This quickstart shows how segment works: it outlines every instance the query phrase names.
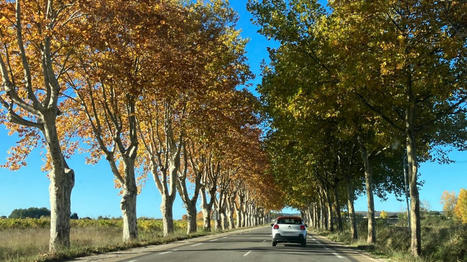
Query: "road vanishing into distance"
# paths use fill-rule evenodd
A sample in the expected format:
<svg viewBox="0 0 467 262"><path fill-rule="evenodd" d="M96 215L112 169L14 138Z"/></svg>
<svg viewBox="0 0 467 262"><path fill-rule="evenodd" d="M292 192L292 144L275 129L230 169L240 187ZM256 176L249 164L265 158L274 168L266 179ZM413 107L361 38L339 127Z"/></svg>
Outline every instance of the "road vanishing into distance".
<svg viewBox="0 0 467 262"><path fill-rule="evenodd" d="M199 238L182 241L177 244L171 244L156 246L157 250L151 250L151 248L138 248L126 253L126 259L123 251L118 254L121 256L97 257L80 258L72 261L108 261L143 262L224 262L236 261L249 262L276 262L312 261L323 262L370 262L379 261L362 254L353 248L345 247L310 234L308 235L306 247L302 247L298 244L279 243L275 248L271 244L271 231L270 227L263 227L245 231L241 231Z"/></svg>

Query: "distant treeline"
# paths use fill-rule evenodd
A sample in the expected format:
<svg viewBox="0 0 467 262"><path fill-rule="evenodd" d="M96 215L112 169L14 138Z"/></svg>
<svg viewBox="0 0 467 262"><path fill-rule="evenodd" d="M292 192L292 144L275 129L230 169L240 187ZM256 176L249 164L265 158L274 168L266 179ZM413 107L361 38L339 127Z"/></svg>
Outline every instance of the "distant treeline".
<svg viewBox="0 0 467 262"><path fill-rule="evenodd" d="M22 209L14 209L9 216L9 218L33 218L50 217L50 210L44 207L42 208L30 207L32 208ZM73 213L70 218L73 219L78 219L78 217L77 213Z"/></svg>
<svg viewBox="0 0 467 262"><path fill-rule="evenodd" d="M42 208L30 207L32 208L22 209L14 209L9 216L9 218L39 218L44 216L49 218L50 214L50 210L44 207Z"/></svg>

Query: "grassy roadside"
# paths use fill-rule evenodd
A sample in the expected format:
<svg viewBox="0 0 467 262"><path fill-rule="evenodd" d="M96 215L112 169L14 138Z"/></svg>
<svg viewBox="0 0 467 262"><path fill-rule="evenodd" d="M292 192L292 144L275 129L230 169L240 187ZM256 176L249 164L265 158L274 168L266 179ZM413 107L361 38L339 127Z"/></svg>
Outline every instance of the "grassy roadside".
<svg viewBox="0 0 467 262"><path fill-rule="evenodd" d="M160 225L161 221L144 219L138 222L139 235L138 240L130 243L123 243L121 240L121 220L117 219L93 220L84 221L80 220L72 221L72 226L70 235L71 247L52 255L48 253L49 228L48 228L47 219L30 219L20 220L0 219L0 261L13 262L17 262L36 261L40 262L53 261L60 261L77 257L86 256L150 245L156 245L213 234L221 233L227 231L209 232L200 231L193 234L187 235L185 231L186 222L182 221L175 221L175 233L163 238Z"/></svg>
<svg viewBox="0 0 467 262"><path fill-rule="evenodd" d="M392 225L381 219L377 220L376 233L377 243L369 246L366 242L367 229L365 221L361 221L358 225L359 240L352 242L350 232L346 229L342 232L315 231L313 232L331 240L337 242L364 250L376 257L384 258L390 261L405 262L428 262L437 261L450 262L467 261L467 226L443 217L425 216L422 220L422 256L417 258L413 257L408 250L410 246L410 233L403 222L400 224Z"/></svg>

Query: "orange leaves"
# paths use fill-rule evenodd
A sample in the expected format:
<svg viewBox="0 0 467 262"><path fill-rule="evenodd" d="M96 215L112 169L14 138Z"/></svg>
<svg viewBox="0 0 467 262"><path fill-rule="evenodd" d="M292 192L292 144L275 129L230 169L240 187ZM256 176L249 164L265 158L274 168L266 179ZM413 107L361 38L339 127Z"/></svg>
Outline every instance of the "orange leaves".
<svg viewBox="0 0 467 262"><path fill-rule="evenodd" d="M47 13L44 0L34 1L21 1L25 50L31 71L32 93L42 106L48 106L51 95L59 93L56 131L64 157L68 157L77 150L89 151L88 163L96 163L103 156L115 165L113 170L119 185L129 173L122 165L130 158L138 165L161 154L190 143L191 156L199 161L188 169L192 180L194 169L204 170L208 165L201 158L212 157L224 166L232 178L248 180L251 188L260 183L266 162L259 139L258 120L255 115L259 102L245 91L237 91L236 87L243 84L252 76L246 63L245 52L246 41L240 37L240 32L234 28L235 14L222 0L205 3L182 4L178 1L97 0L55 1L51 12L57 15L52 19ZM14 4L4 0L0 5L0 43L7 43L0 50L2 56L13 69L8 75L14 80L19 97L29 103L34 102L24 80L24 67L14 30L15 14ZM11 131L21 135L20 146L14 148L8 165L12 168L18 168L38 140L37 135L28 128L7 124ZM40 117L15 106L16 113L30 120L41 121ZM57 77L59 90L51 91L49 82L52 75ZM42 57L45 46L51 49L52 56L48 58ZM45 71L42 59L50 59L53 65ZM149 154L139 147L146 143L154 155ZM52 168L47 157L45 170ZM266 190L267 186L262 186L258 193ZM2 112L2 118L6 120L7 114ZM136 151L137 157L131 154Z"/></svg>
<svg viewBox="0 0 467 262"><path fill-rule="evenodd" d="M12 170L17 170L23 166L27 165L26 159L34 148L38 145L41 139L37 132L29 130L25 128L18 128L17 131L19 136L19 140L17 142L15 146L11 147L8 153L7 162L0 166L4 168L8 168Z"/></svg>

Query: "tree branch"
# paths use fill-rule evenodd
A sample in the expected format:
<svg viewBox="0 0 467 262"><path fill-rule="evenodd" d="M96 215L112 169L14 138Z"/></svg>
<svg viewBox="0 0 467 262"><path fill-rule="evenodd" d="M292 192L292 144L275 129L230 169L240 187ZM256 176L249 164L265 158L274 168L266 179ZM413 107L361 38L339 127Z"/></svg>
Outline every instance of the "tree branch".
<svg viewBox="0 0 467 262"><path fill-rule="evenodd" d="M17 0L16 3L16 30L17 40L23 67L23 71L24 75L28 98L33 102L33 108L39 111L43 111L44 109L37 99L33 91L32 86L31 74L29 64L27 59L22 36L21 12L20 2L21 1Z"/></svg>
<svg viewBox="0 0 467 262"><path fill-rule="evenodd" d="M371 110L376 113L380 116L388 123L393 127L400 131L404 131L405 129L399 126L394 122L386 115L380 110L368 102L361 94L357 93L356 92L357 97L359 97L362 102Z"/></svg>

